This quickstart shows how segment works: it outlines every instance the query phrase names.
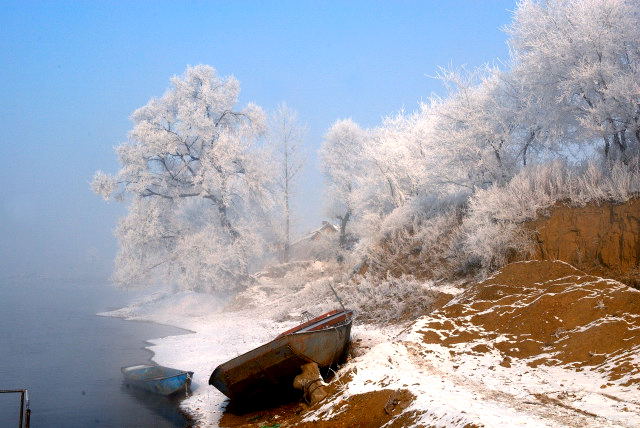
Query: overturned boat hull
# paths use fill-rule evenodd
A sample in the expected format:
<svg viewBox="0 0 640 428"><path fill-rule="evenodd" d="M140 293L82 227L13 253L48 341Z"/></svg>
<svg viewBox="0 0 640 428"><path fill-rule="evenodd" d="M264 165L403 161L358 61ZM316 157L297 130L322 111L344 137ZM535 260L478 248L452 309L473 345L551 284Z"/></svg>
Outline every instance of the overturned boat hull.
<svg viewBox="0 0 640 428"><path fill-rule="evenodd" d="M217 367L211 375L209 382L233 401L247 401L266 397L280 390L293 391L292 383L295 376L299 374L301 365L314 362L321 368L329 368L345 358L350 338L352 311L334 311L284 333L272 341L235 358Z"/></svg>

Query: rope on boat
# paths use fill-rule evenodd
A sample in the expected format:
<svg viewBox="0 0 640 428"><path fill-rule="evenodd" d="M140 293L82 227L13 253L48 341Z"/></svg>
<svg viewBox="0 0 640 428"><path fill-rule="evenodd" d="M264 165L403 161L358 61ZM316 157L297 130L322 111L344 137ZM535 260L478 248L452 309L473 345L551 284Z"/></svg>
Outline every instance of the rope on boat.
<svg viewBox="0 0 640 428"><path fill-rule="evenodd" d="M334 288L330 281L328 284L337 300L344 311L346 310L340 298Z"/></svg>

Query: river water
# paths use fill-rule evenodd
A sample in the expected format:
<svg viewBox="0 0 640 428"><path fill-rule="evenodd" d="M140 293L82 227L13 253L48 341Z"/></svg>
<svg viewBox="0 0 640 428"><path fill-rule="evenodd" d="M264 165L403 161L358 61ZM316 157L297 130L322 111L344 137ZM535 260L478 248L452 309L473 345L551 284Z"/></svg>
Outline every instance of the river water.
<svg viewBox="0 0 640 428"><path fill-rule="evenodd" d="M144 348L145 340L184 333L181 329L151 323L126 321L120 319L96 316L98 312L110 310L124 305L133 297L102 282L90 281L23 278L0 280L0 389L29 389L32 413L31 427L181 427L189 424L177 408L179 399L171 400L126 387L122 381L121 366L146 363L153 354ZM0 427L18 426L19 394L0 394Z"/></svg>

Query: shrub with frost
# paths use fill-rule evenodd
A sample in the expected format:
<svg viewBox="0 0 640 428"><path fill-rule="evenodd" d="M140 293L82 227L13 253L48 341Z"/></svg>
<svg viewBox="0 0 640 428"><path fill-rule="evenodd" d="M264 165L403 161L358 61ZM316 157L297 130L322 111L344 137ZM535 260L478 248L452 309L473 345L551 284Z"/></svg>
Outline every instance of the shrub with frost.
<svg viewBox="0 0 640 428"><path fill-rule="evenodd" d="M371 275L365 275L340 284L337 289L345 306L355 310L359 320L376 324L386 324L412 320L430 311L436 299L440 294L439 288L431 281L421 281L410 275L403 275L399 277L388 276L384 278Z"/></svg>
<svg viewBox="0 0 640 428"><path fill-rule="evenodd" d="M468 211L462 223L462 249L468 257L478 260L481 265L488 269L501 266L507 261L509 254L525 252L530 248L530 238L520 224L546 214L553 205L559 202L580 206L590 203L623 203L634 197L640 196L640 163L636 156L625 163L620 161L600 162L590 161L583 164L576 165L560 160L528 167L522 170L504 186L494 186L485 190L480 190L470 197Z"/></svg>

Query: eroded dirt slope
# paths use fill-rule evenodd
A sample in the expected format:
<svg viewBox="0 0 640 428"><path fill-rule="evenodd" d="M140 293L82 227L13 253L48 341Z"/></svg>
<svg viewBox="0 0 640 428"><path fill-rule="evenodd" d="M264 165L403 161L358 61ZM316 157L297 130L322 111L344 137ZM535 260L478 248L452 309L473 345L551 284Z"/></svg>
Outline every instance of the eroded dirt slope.
<svg viewBox="0 0 640 428"><path fill-rule="evenodd" d="M551 209L550 215L525 224L534 234L535 245L533 259L542 260L563 260L589 273L615 278L635 287L640 287L640 199L634 199L622 204L593 204L583 207L575 207L559 204Z"/></svg>
<svg viewBox="0 0 640 428"><path fill-rule="evenodd" d="M431 320L422 327L425 342L441 344L454 349L456 344L463 344L471 352L481 353L496 350L505 357L503 365L515 358L525 360L529 366L556 365L578 369L588 366L603 374L610 380L623 380L622 386L640 382L640 366L635 364L637 352L640 347L640 292L619 282L588 275L564 262L534 261L509 264L493 277L468 289L451 304L430 316Z"/></svg>

